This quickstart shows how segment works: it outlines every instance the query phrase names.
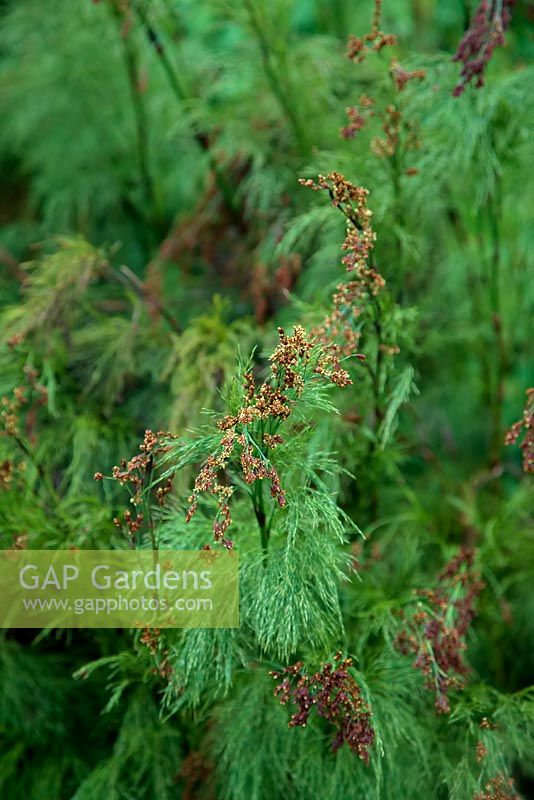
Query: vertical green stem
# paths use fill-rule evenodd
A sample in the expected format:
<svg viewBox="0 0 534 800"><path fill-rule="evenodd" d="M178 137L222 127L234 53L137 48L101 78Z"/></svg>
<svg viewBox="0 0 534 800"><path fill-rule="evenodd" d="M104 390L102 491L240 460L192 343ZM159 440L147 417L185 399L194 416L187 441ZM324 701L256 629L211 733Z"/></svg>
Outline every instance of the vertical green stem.
<svg viewBox="0 0 534 800"><path fill-rule="evenodd" d="M503 410L505 390L505 381L508 362L502 315L501 292L501 270L502 254L500 230L500 217L502 212L500 178L496 176L495 188L490 197L488 210L492 242L492 249L489 274L489 295L491 314L491 322L495 343L495 373L492 402L492 425L490 445L490 467L499 464L503 440Z"/></svg>
<svg viewBox="0 0 534 800"><path fill-rule="evenodd" d="M263 486L261 481L258 480L256 497L254 499L254 510L260 533L260 538L263 555L263 562L265 568L267 564L267 558L270 533L264 506L263 491Z"/></svg>
<svg viewBox="0 0 534 800"><path fill-rule="evenodd" d="M402 154L397 146L391 159L393 188L394 192L395 206L395 219L399 230L405 227L406 222L405 220L404 207L402 193L401 179L402 163ZM397 251L399 262L398 267L401 268L402 251L401 242L397 234Z"/></svg>
<svg viewBox="0 0 534 800"><path fill-rule="evenodd" d="M154 47L173 93L181 103L188 99L188 92L175 70L168 56L161 39L152 25L149 21L146 13L139 2L134 2L134 9L141 26L144 30L150 44ZM200 149L207 154L209 165L225 204L233 219L239 227L243 227L242 217L235 203L234 191L220 167L211 149L209 138L206 133L200 130L197 125L192 125L193 138Z"/></svg>
<svg viewBox="0 0 534 800"><path fill-rule="evenodd" d="M154 184L150 173L146 111L139 87L139 75L135 55L131 46L125 43L125 55L136 125L138 157L142 186L146 205L150 208L154 207L155 201Z"/></svg>
<svg viewBox="0 0 534 800"><path fill-rule="evenodd" d="M372 372L372 380L374 403L374 438L370 443L370 458L373 459L377 449L378 437L380 425L383 419L381 379L383 360L383 351L381 347L382 341L382 325L380 315L380 305L377 299L373 299L374 316L373 325L376 338L376 356L374 368ZM371 491L370 503L371 521L377 521L379 514L379 504L378 481L374 479Z"/></svg>
<svg viewBox="0 0 534 800"><path fill-rule="evenodd" d="M251 27L256 37L259 46L265 73L274 94L293 131L300 152L303 156L309 152L308 138L300 119L294 110L292 96L281 83L278 72L273 63L271 48L259 15L252 0L244 0L244 4L247 11Z"/></svg>
<svg viewBox="0 0 534 800"><path fill-rule="evenodd" d="M124 35L120 34L123 46L123 51L134 115L136 131L137 153L140 177L146 207L150 209L154 207L155 199L154 188L149 166L148 132L147 115L139 85L139 73L135 46L130 35ZM111 9L120 31L123 23L123 17L122 13L116 4L112 2Z"/></svg>
<svg viewBox="0 0 534 800"><path fill-rule="evenodd" d="M43 467L38 461L31 449L21 437L16 435L13 438L20 449L26 456L36 470L43 485L46 489L54 506L58 506L60 501L59 496L56 491L50 476L46 472Z"/></svg>

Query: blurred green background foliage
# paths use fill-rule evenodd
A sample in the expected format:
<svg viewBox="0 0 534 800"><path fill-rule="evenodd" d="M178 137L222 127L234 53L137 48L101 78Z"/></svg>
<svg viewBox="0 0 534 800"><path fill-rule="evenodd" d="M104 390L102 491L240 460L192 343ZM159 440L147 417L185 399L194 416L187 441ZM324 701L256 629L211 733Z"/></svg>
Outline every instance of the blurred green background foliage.
<svg viewBox="0 0 534 800"><path fill-rule="evenodd" d="M533 377L532 324L534 301L532 227L532 3L516 1L505 45L494 50L483 87L452 96L461 70L452 59L477 7L467 0L384 0L380 28L398 41L361 61L347 59L347 39L370 32L374 3L339 0L2 0L0 9L0 392L11 404L15 387L25 386L18 433L0 437L0 538L3 548L104 548L128 546L113 520L129 505L124 487L92 478L133 455L146 429L169 431L180 438L168 458L179 466L167 506L149 513L161 547L197 549L212 540L209 508L185 525L186 500L197 471L218 440L211 413L235 413L247 362L261 375L277 342L276 326L317 325L344 273L339 261L347 223L326 198L297 182L335 171L369 190L377 267L386 282L385 291L356 327L369 369L350 360L351 386L327 396L309 391L276 461L289 506L275 513L266 569L247 492L234 502L235 539L241 558L242 627L225 631L173 631L153 649L126 631L3 632L0 642L0 793L7 800L109 800L353 798L470 800L497 776L513 776L519 797L532 797L534 774L534 538L531 490L518 447L504 447L505 432L521 415ZM440 569L460 547L476 548L476 565L485 584L467 640L468 680L452 699L450 716L438 716L421 674L394 644L420 589L435 586ZM368 767L347 746L332 754L330 729L320 718L294 731L275 697L269 671L302 660L312 668L339 650L350 653L377 737ZM362 109L362 94L374 100L361 131L343 136L348 108ZM400 115L392 151L388 149L388 108ZM398 89L394 69L425 73ZM480 793L483 799L518 796ZM477 760L479 741L488 752Z"/></svg>

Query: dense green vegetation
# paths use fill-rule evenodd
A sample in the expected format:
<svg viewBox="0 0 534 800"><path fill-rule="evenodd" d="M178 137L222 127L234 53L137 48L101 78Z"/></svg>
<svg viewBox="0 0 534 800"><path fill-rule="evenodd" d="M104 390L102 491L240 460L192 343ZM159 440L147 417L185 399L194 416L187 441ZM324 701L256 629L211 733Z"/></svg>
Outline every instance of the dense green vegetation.
<svg viewBox="0 0 534 800"><path fill-rule="evenodd" d="M241 628L149 631L3 631L0 640L0 795L7 800L191 800L366 799L491 800L532 796L534 775L534 531L532 524L532 409L524 392L534 383L531 322L533 311L532 183L532 4L497 0L478 7L467 0L331 0L4 0L0 4L0 398L0 539L2 548L236 548L240 558ZM452 59L467 29L467 47L478 42L484 86ZM144 438L151 458L130 464Z"/></svg>

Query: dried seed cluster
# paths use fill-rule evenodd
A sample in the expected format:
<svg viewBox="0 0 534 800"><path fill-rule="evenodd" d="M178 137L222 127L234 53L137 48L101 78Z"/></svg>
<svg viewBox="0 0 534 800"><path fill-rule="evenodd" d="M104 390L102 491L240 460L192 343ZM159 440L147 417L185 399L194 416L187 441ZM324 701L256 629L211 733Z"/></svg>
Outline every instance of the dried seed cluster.
<svg viewBox="0 0 534 800"><path fill-rule="evenodd" d="M378 157L397 159L394 166L396 170L399 155L420 146L414 124L410 119L404 118L398 104L388 104L382 113L375 109L375 99L366 95L361 95L358 106L352 106L346 109L348 123L340 131L341 138L352 139L364 128L371 117L378 116L382 118L382 128L384 136L374 137L371 142L371 152ZM395 37L389 36L379 30L381 13L381 0L375 3L375 8L371 33L361 38L350 36L348 47L348 57L358 63L362 61L369 52L380 50L385 46L397 44ZM389 67L389 74L394 90L398 93L402 92L410 82L416 80L421 81L427 76L424 69L408 70L404 69L396 58L392 58ZM410 175L417 174L413 169L407 168L405 174ZM404 130L407 134L401 143L401 135ZM368 42L373 42L373 46L369 47Z"/></svg>
<svg viewBox="0 0 534 800"><path fill-rule="evenodd" d="M132 501L134 505L140 505L142 492L146 487L147 481L151 476L154 469L157 456L161 455L169 451L171 445L162 443L172 437L170 433L162 431L154 432L148 429L145 432L143 441L139 447L140 453L129 460L122 459L119 466L114 466L112 470L112 478L122 485L128 485L133 489ZM168 479L157 492L158 499L164 500L170 489L172 479ZM101 481L105 476L98 471L94 476L94 480Z"/></svg>
<svg viewBox="0 0 534 800"><path fill-rule="evenodd" d="M13 468L13 464L10 460L6 459L0 465L0 489L7 490L11 487L13 476L14 469Z"/></svg>
<svg viewBox="0 0 534 800"><path fill-rule="evenodd" d="M151 489L157 466L157 458L170 450L169 439L174 437L166 431L153 432L147 428L144 435L143 441L139 446L139 453L129 460L122 459L119 466L114 466L112 470L112 479L116 480L119 484L128 486L131 492L130 501L135 508L143 503L143 494ZM116 527L127 532L129 538L133 540L141 529L145 520L145 515L140 512L133 512L129 508L119 516L114 518L113 522ZM154 494L158 504L163 506L172 487L172 476L170 476L155 490ZM96 472L93 480L102 481L106 477L100 472Z"/></svg>
<svg viewBox="0 0 534 800"><path fill-rule="evenodd" d="M526 390L527 399L523 414L522 419L514 423L505 436L505 444L510 445L516 443L521 434L524 433L520 447L522 452L523 471L527 473L534 473L534 388L530 388Z"/></svg>
<svg viewBox="0 0 534 800"><path fill-rule="evenodd" d="M343 659L341 654L337 652L332 663L328 662L322 665L319 671L311 675L305 674L303 662L299 662L280 671L269 672L271 676L280 682L273 692L283 706L292 702L299 709L291 715L288 725L292 727L306 727L311 711L315 708L318 715L333 724L337 731L331 747L336 752L345 742L367 765L370 755L369 750L375 742L375 735L371 722L371 712L362 698L360 688L349 671L352 665L352 659L348 658Z"/></svg>
<svg viewBox="0 0 534 800"><path fill-rule="evenodd" d="M487 756L488 750L486 746L482 741L478 741L476 747L476 759L477 763L481 763L485 758Z"/></svg>
<svg viewBox="0 0 534 800"><path fill-rule="evenodd" d="M171 679L173 672L169 659L169 651L164 647L160 629L147 627L143 629L140 638L140 643L148 649L155 662L152 673L167 680Z"/></svg>
<svg viewBox="0 0 534 800"><path fill-rule="evenodd" d="M395 45L397 40L394 35L384 33L380 28L382 9L382 0L375 0L374 7L371 31L360 38L352 35L348 37L347 54L348 58L358 63L362 62L369 53L374 52L378 52L385 47Z"/></svg>
<svg viewBox="0 0 534 800"><path fill-rule="evenodd" d="M351 106L346 109L348 124L339 131L343 139L353 139L364 128L371 117L377 116L374 98L364 94L360 98L357 106ZM386 135L387 149L384 145L380 148L377 142L382 140L373 139L372 150L376 155L392 157L399 145L402 116L398 108L390 104L385 109L382 127ZM425 70L421 69L410 71L404 69L396 59L392 59L389 71L395 89L399 92L403 91L412 80L423 80L426 76ZM409 137L407 144L408 149L415 146L415 138Z"/></svg>
<svg viewBox="0 0 534 800"><path fill-rule="evenodd" d="M341 173L334 171L325 176L319 175L317 182L310 179L300 179L299 183L316 191L327 191L334 207L339 209L347 219L347 234L341 249L346 253L341 261L349 272L355 272L359 278L367 278L368 261L376 240L376 235L372 228L371 223L372 212L367 206L368 189L352 184Z"/></svg>
<svg viewBox="0 0 534 800"><path fill-rule="evenodd" d="M28 533L21 533L13 535L12 550L24 550L28 549L29 541L29 537Z"/></svg>
<svg viewBox="0 0 534 800"><path fill-rule="evenodd" d="M218 505L217 515L213 523L213 530L215 541L220 543L228 549L232 549L233 543L225 534L232 521L229 503L230 498L234 491L234 487L225 485L219 481L218 474L223 473L234 450L236 439L235 429L230 428L221 439L219 452L215 455L210 455L201 469L195 480L193 492L188 499L189 506L185 520L189 522L198 509L198 498L203 493L211 493L217 497Z"/></svg>
<svg viewBox="0 0 534 800"><path fill-rule="evenodd" d="M183 792L181 796L183 800L197 800L201 796L207 800L215 800L215 794L210 789L213 779L214 766L201 751L190 751L183 760L180 771L180 776L184 783Z"/></svg>
<svg viewBox="0 0 534 800"><path fill-rule="evenodd" d="M520 800L519 796L515 791L513 779L502 775L498 775L487 783L483 791L475 793L473 800Z"/></svg>
<svg viewBox="0 0 534 800"><path fill-rule="evenodd" d="M353 139L364 128L368 121L375 113L373 109L375 103L374 99L366 94L362 94L359 99L357 107L353 106L346 109L346 113L348 118L348 124L340 130L341 137L345 139Z"/></svg>
<svg viewBox="0 0 534 800"><path fill-rule="evenodd" d="M506 45L504 34L511 22L512 9L516 0L482 0L478 6L470 25L459 45L453 61L462 63L461 78L453 92L454 96L460 96L470 82L474 81L476 88L481 88L484 84L484 73L496 47Z"/></svg>
<svg viewBox="0 0 534 800"><path fill-rule="evenodd" d="M404 118L400 110L395 105L391 104L386 107L384 112L382 128L384 135L380 136L374 137L371 143L371 150L378 158L394 158L398 153L401 148L406 151L419 149L421 144L414 124ZM408 133L405 139L401 144L401 133L402 129L408 130ZM409 175L418 173L409 168L405 173Z"/></svg>
<svg viewBox="0 0 534 800"><path fill-rule="evenodd" d="M435 705L438 713L450 713L448 693L451 688L461 688L468 669L462 655L466 647L466 634L475 615L474 603L484 586L473 566L475 553L472 549L462 548L439 575L437 588L417 592L428 602L429 610L417 611L412 617L407 628L400 633L396 640L396 649L405 654L414 654L413 666L422 672L426 679L425 685L436 694Z"/></svg>
<svg viewBox="0 0 534 800"><path fill-rule="evenodd" d="M322 345L331 365L329 377L340 385L350 382L349 376L340 366L340 358L356 355L362 361L366 357L357 353L360 335L353 322L361 315L369 300L379 294L385 284L385 280L370 262L376 238L371 223L372 213L367 206L368 189L353 185L339 172L332 172L326 176L319 176L317 182L310 180L300 180L301 184L316 190L327 191L333 205L343 213L347 220L347 233L342 246L343 255L342 262L352 279L338 285L332 299L332 309L323 322L312 331L315 340Z"/></svg>
<svg viewBox="0 0 534 800"><path fill-rule="evenodd" d="M519 800L518 796L515 792L513 780L500 773L494 778L488 781L483 791L476 792L473 797L473 800ZM476 762L481 765L485 760L489 751L484 741L479 740L476 745L475 754ZM479 724L479 728L486 733L482 735L487 736L487 732L495 730L498 726L489 721L487 717L483 717Z"/></svg>
<svg viewBox="0 0 534 800"><path fill-rule="evenodd" d="M409 82L413 80L424 80L426 76L426 73L424 69L419 69L411 71L405 70L400 64L397 59L393 58L390 65L390 74L393 80L395 87L399 92L404 90Z"/></svg>
<svg viewBox="0 0 534 800"><path fill-rule="evenodd" d="M126 509L122 515L122 520L120 516L113 519L113 523L121 532L125 526L131 540L135 539L137 534L141 530L144 520L144 514L140 513L134 515L130 510Z"/></svg>
<svg viewBox="0 0 534 800"><path fill-rule="evenodd" d="M188 498L189 507L185 518L188 523L197 511L200 494L207 493L217 496L217 514L213 524L214 540L228 549L233 549L233 541L225 535L232 522L229 501L236 488L224 482L224 474L232 458L238 463L245 482L249 485L266 479L270 485L270 495L283 508L286 504L286 497L277 471L265 452L282 443L283 439L276 431L279 425L291 415L294 404L305 388L304 374L321 376L341 386L351 383L347 373L341 369L331 353L321 347L315 352L314 341L308 337L303 327L298 324L288 336L282 328L278 328L279 344L270 357L270 381L257 386L253 374L249 372L245 376L243 404L235 414L226 416L217 423L222 435L217 453L209 456L196 478L192 494Z"/></svg>
<svg viewBox="0 0 534 800"><path fill-rule="evenodd" d="M22 429L21 416L24 408L30 409L30 402L33 408L47 404L47 388L39 382L38 372L30 366L25 366L23 371L25 383L14 388L11 396L2 397L0 403L1 408L0 417L3 426L0 435L17 438L21 435Z"/></svg>

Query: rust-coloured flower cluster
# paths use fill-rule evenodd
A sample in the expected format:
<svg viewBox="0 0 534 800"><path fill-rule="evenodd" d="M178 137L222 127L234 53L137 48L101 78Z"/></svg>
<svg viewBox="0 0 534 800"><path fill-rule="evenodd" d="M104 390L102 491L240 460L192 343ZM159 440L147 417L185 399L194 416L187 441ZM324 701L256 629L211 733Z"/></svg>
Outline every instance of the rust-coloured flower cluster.
<svg viewBox="0 0 534 800"><path fill-rule="evenodd" d="M407 628L400 633L396 640L396 647L402 653L415 655L413 666L424 674L427 688L436 693L435 705L438 713L450 713L449 692L450 688L461 688L468 669L463 657L466 646L466 634L475 615L474 603L484 585L474 567L475 550L462 548L439 575L437 588L417 592L420 596L425 598L427 607L414 613Z"/></svg>
<svg viewBox="0 0 534 800"><path fill-rule="evenodd" d="M180 771L180 776L184 783L183 792L181 796L183 800L197 800L201 797L207 800L215 800L215 793L213 787L213 776L214 766L204 753L197 751L190 751L183 760Z"/></svg>
<svg viewBox="0 0 534 800"><path fill-rule="evenodd" d="M38 406L47 405L47 388L39 382L38 372L30 366L24 366L24 373L25 383L14 388L11 396L3 396L0 402L1 408L0 417L3 426L0 435L17 438L23 433L30 433L27 424L26 431L22 431L21 417L23 409L34 412Z"/></svg>
<svg viewBox="0 0 534 800"><path fill-rule="evenodd" d="M0 465L0 489L8 490L10 488L13 478L13 463L9 459L5 459Z"/></svg>
<svg viewBox="0 0 534 800"><path fill-rule="evenodd" d="M365 267L376 238L370 222L373 213L367 208L368 189L354 185L340 173L334 171L325 176L319 175L317 182L310 179L300 179L299 183L316 191L324 191L328 192L333 206L341 211L349 222L347 237L342 248L348 252L343 261L348 271L356 271Z"/></svg>
<svg viewBox="0 0 534 800"><path fill-rule="evenodd" d="M372 139L371 150L374 155L380 158L396 159L401 148L405 151L418 148L419 142L416 130L411 120L404 119L398 103L388 103L382 112L377 110L375 99L364 93L360 98L357 106L351 106L346 109L348 123L339 131L343 139L354 139L372 117L381 117L383 136L377 136ZM381 0L375 3L372 31L362 38L351 36L348 43L348 58L359 63L371 52L396 44L396 37L385 34L379 30L381 11ZM404 69L396 58L392 58L389 69L389 75L394 91L399 95L411 81L424 79L426 74L424 69L408 70ZM415 174L413 168L406 170L406 174L411 175ZM401 143L401 134L403 130L408 132ZM374 42L373 46L369 47L366 42Z"/></svg>
<svg viewBox="0 0 534 800"><path fill-rule="evenodd" d="M280 507L286 506L286 497L277 471L266 453L284 441L277 432L279 425L291 415L295 402L302 393L305 386L304 375L322 377L340 386L345 386L351 382L347 372L340 367L337 358L326 348L316 347L316 342L309 337L302 326L296 325L292 335L287 335L282 328L278 329L279 343L270 358L270 380L257 386L252 372L246 373L243 403L236 413L225 417L217 423L222 435L218 451L209 457L197 476L192 493L188 499L189 507L186 518L188 523L197 511L200 494L205 493L216 495L218 510L213 525L214 540L228 549L233 549L233 541L225 535L232 522L229 501L236 488L223 481L230 459L238 460L244 481L249 485L266 479L270 485L270 494Z"/></svg>
<svg viewBox="0 0 534 800"><path fill-rule="evenodd" d="M371 151L376 157L393 159L397 158L401 151L407 152L419 149L420 143L416 125L403 115L398 105L389 103L384 110L382 118L382 129L383 135L374 137L371 142ZM403 74L415 76L419 73L424 77L424 71L415 71L411 73L406 72ZM413 168L407 168L404 174L409 175L417 174ZM402 142L401 134L403 130L407 132Z"/></svg>
<svg viewBox="0 0 534 800"><path fill-rule="evenodd" d="M479 728L481 732L481 738L476 742L475 751L475 757L477 764L482 765L488 755L489 750L487 745L488 739L488 734L496 730L498 726L490 721L486 716L483 716L479 724ZM481 770L484 768L481 765Z"/></svg>
<svg viewBox="0 0 534 800"><path fill-rule="evenodd" d="M142 630L139 640L141 644L147 648L154 661L155 665L152 669L152 673L166 680L170 680L173 674L173 670L169 660L169 650L164 647L160 629L147 627Z"/></svg>
<svg viewBox="0 0 534 800"><path fill-rule="evenodd" d="M290 702L299 709L291 716L288 725L292 727L306 727L311 712L315 707L317 714L332 723L337 731L331 747L336 752L345 742L368 765L370 756L369 751L375 740L375 733L371 723L371 712L361 696L361 690L350 671L353 662L351 658L344 658L337 652L332 663L326 662L316 673L309 675L305 673L303 663L299 662L280 671L273 671L269 674L280 682L274 690L274 696L279 698L281 704L285 705Z"/></svg>
<svg viewBox="0 0 534 800"><path fill-rule="evenodd" d="M522 418L513 424L505 437L505 445L515 444L523 432L523 437L520 446L522 453L523 470L527 473L534 473L534 388L530 388L526 390L527 399Z"/></svg>
<svg viewBox="0 0 534 800"><path fill-rule="evenodd" d="M481 88L484 84L484 73L496 47L506 45L504 34L511 22L512 9L516 0L482 0L478 6L470 25L459 45L453 61L462 63L461 78L453 92L454 96L460 96L470 82L474 81L476 88Z"/></svg>
<svg viewBox="0 0 534 800"><path fill-rule="evenodd" d="M419 69L411 71L405 70L400 64L397 59L393 58L391 62L390 67L390 74L396 89L401 93L412 80L424 80L426 76L426 73L424 69Z"/></svg>
<svg viewBox="0 0 534 800"><path fill-rule="evenodd" d="M136 508L142 505L144 492L151 489L158 457L169 451L170 447L168 440L173 437L168 432L160 431L155 433L147 428L142 442L139 447L140 453L136 455L130 460L122 459L119 466L114 466L112 470L112 478L122 485L127 485L131 493L130 503ZM130 539L134 540L141 529L145 520L143 512L133 512L128 509L123 512L122 517L115 517L113 521L116 527L122 530L125 528ZM155 490L154 495L158 505L163 506L172 487L172 476L170 476ZM94 474L94 480L102 481L105 477L100 471Z"/></svg>
<svg viewBox="0 0 534 800"><path fill-rule="evenodd" d="M348 119L348 124L341 129L340 134L343 139L354 139L359 132L365 127L370 117L374 116L374 110L375 100L367 94L362 94L359 99L358 106L354 106L346 108L346 112Z"/></svg>
<svg viewBox="0 0 534 800"><path fill-rule="evenodd" d="M328 192L333 206L339 209L347 219L347 233L341 249L344 253L342 262L352 279L337 286L332 299L332 309L321 324L312 331L315 340L323 346L331 363L339 370L340 358L354 356L361 360L366 358L357 352L360 335L354 326L354 321L361 315L369 300L377 296L385 284L385 280L370 262L376 238L371 223L372 212L367 207L368 190L353 184L338 172L332 172L325 176L319 176L316 182L312 180L301 180L300 183L316 191L322 190Z"/></svg>
<svg viewBox="0 0 534 800"><path fill-rule="evenodd" d="M396 45L397 40L395 35L385 33L380 29L382 10L382 0L375 0L374 7L371 31L362 37L350 36L348 42L347 54L350 59L360 63L364 60L369 53L381 51L384 47Z"/></svg>
<svg viewBox="0 0 534 800"><path fill-rule="evenodd" d="M162 441L169 439L169 433L162 431L156 432L146 429L142 443L139 447L140 453L129 460L122 459L119 467L115 466L112 470L112 477L122 485L129 484L133 489L133 500L136 505L141 501L141 492L145 485L147 474L151 472L154 466L154 461L157 456L167 452L170 448L170 444L162 444ZM101 479L100 473L96 473L95 479Z"/></svg>
<svg viewBox="0 0 534 800"><path fill-rule="evenodd" d="M487 783L483 791L475 793L473 800L520 800L520 796L516 793L513 779L502 775L498 775Z"/></svg>
<svg viewBox="0 0 534 800"><path fill-rule="evenodd" d="M388 103L381 114L383 135L373 137L371 144L371 153L380 158L395 158L402 145L405 151L418 149L420 144L416 129L412 122L404 118L398 104ZM348 124L341 129L340 134L344 139L354 139L357 135L367 124L372 117L377 117L381 113L374 109L375 100L367 95L361 95L358 106L347 107L346 112L348 119ZM423 80L426 73L422 69L411 71L404 70L394 58L390 67L390 75L397 93L403 91L407 84L414 79ZM401 133L404 127L409 133L401 144ZM406 174L414 174L412 171Z"/></svg>

